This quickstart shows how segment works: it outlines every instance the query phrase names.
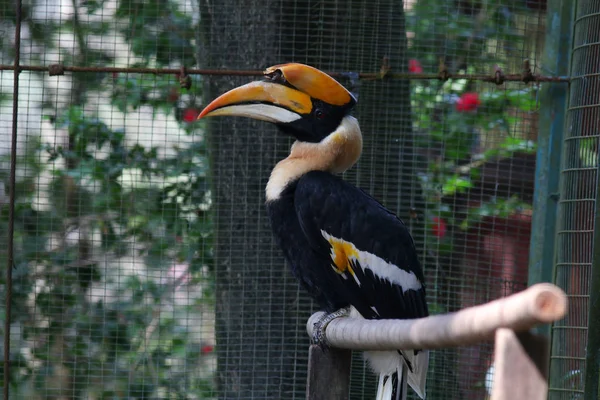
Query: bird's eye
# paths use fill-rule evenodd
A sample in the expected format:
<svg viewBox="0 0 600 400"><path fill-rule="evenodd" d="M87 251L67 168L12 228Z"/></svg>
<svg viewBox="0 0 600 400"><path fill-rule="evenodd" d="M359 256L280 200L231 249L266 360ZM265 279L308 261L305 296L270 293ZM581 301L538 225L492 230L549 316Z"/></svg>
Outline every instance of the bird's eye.
<svg viewBox="0 0 600 400"><path fill-rule="evenodd" d="M317 109L316 108L315 113L316 118L321 119L324 117L324 114L322 110L321 109Z"/></svg>
<svg viewBox="0 0 600 400"><path fill-rule="evenodd" d="M266 74L265 77L270 80L277 83L285 83L285 78L281 70L277 69L269 74Z"/></svg>

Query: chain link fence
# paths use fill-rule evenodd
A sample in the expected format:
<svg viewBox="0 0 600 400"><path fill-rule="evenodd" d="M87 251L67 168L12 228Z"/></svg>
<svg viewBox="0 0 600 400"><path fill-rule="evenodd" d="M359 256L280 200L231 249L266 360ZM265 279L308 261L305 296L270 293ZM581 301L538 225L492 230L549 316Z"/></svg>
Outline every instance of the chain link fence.
<svg viewBox="0 0 600 400"><path fill-rule="evenodd" d="M101 0L47 2L33 1L0 1L2 40L0 50L0 236L3 274L0 289L6 302L3 308L6 367L10 366L10 381L3 383L13 398L258 399L305 398L308 338L303 327L315 307L295 282L273 242L264 207L264 188L273 164L287 155L291 141L263 123L239 119L195 121L204 104L226 90L256 78L264 67L288 61L307 63L331 73L359 97L356 114L364 135L364 152L358 164L343 177L369 192L410 225L424 265L431 313L450 312L519 291L527 285L535 178L540 85L563 85L568 79L544 68L539 61L546 40L546 0L451 1L439 0L374 1L258 0L239 1ZM590 273L595 192L597 124L597 67L591 61L598 42L597 3L578 4L569 123L582 129L566 130L555 279L572 296L570 317L554 326L553 387L558 393L583 394L583 369ZM483 399L488 393L492 345L436 351L431 359L427 398ZM352 359L351 399L372 399L377 386L357 352ZM572 371L579 371L567 385L559 382ZM16 151L11 153L11 132L15 132Z"/></svg>
<svg viewBox="0 0 600 400"><path fill-rule="evenodd" d="M561 179L555 277L556 283L564 289L569 297L569 312L566 318L553 325L553 349L551 361L551 378L550 398L555 399L565 399L584 398L584 383L586 375L586 349L591 354L598 353L597 343L591 341L596 333L587 329L591 319L598 319L597 314L590 314L590 298L593 266L598 262L594 255L594 233L596 217L598 150L600 111L600 84L598 79L600 54L600 4L596 1L578 1L574 8L573 49L572 47L570 98L567 114L567 121L563 143L563 159L561 169ZM594 398L598 393L598 365L591 364L589 382L595 381L595 395L591 385L587 398Z"/></svg>

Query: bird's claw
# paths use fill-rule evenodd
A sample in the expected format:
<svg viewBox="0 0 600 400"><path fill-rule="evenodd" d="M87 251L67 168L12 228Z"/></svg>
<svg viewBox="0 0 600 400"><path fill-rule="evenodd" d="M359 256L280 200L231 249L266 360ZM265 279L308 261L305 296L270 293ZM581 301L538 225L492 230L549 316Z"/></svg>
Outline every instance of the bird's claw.
<svg viewBox="0 0 600 400"><path fill-rule="evenodd" d="M350 308L346 307L331 313L323 315L313 326L312 342L319 345L324 349L329 346L328 345L325 333L326 328L329 323L337 318L346 317L350 314Z"/></svg>

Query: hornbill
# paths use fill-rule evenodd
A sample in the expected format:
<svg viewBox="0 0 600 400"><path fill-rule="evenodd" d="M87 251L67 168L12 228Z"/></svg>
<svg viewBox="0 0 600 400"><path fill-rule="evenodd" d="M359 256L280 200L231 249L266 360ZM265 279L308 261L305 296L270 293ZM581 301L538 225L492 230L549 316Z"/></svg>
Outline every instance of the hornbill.
<svg viewBox="0 0 600 400"><path fill-rule="evenodd" d="M295 276L312 297L328 314L318 324L314 340L322 342L324 328L332 319L345 315L370 319L408 319L428 316L423 274L412 237L402 221L372 197L335 175L348 169L356 163L362 151L362 137L358 122L350 113L356 102L354 96L332 77L312 67L295 62L267 68L262 80L252 82L227 92L210 103L197 118L213 116L243 116L274 123L281 132L295 138L289 156L275 165L266 187L266 204L274 235ZM429 356L427 351L419 350L401 351L365 351L365 356L373 370L380 375L377 399L405 399L407 382L421 398L425 398L425 385Z"/></svg>

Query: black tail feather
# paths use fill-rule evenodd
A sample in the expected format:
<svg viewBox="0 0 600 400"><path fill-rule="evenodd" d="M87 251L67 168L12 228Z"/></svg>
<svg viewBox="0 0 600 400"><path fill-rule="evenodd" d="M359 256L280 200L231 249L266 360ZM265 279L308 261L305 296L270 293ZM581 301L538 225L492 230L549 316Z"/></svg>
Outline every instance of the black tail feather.
<svg viewBox="0 0 600 400"><path fill-rule="evenodd" d="M403 399L402 394L402 386L399 381L398 375L397 371L391 375L393 389L392 394L392 400L401 400Z"/></svg>
<svg viewBox="0 0 600 400"><path fill-rule="evenodd" d="M398 368L398 370L389 375L384 376L380 376L380 384L378 390L377 400L405 400L407 397L407 368L404 364Z"/></svg>

